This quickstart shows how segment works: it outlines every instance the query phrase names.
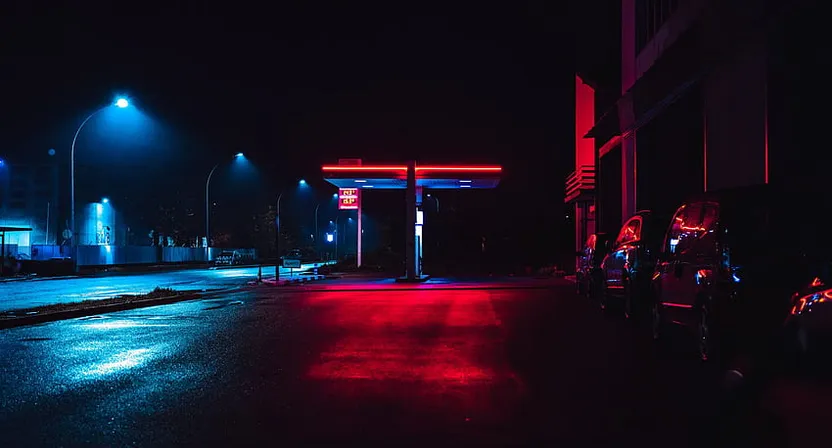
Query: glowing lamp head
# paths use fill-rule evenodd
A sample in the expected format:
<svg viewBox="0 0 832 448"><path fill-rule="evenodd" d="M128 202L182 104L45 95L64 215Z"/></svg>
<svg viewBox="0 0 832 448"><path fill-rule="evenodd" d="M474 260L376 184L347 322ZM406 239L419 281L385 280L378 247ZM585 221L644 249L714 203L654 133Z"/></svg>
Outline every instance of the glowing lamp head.
<svg viewBox="0 0 832 448"><path fill-rule="evenodd" d="M240 158L244 157L244 154L241 152L240 152L235 155L235 158Z"/></svg>
<svg viewBox="0 0 832 448"><path fill-rule="evenodd" d="M101 202L104 204L105 204L109 203L109 199L105 197L106 198L102 198Z"/></svg>
<svg viewBox="0 0 832 448"><path fill-rule="evenodd" d="M115 103L115 105L119 108L127 108L129 105L129 103L127 99L125 98L118 98Z"/></svg>
<svg viewBox="0 0 832 448"><path fill-rule="evenodd" d="M334 193L332 197L334 198L332 199L337 199L339 197L338 193Z"/></svg>
<svg viewBox="0 0 832 448"><path fill-rule="evenodd" d="M307 183L304 179L300 179L302 180L299 180L299 185L302 186L306 186L307 184Z"/></svg>

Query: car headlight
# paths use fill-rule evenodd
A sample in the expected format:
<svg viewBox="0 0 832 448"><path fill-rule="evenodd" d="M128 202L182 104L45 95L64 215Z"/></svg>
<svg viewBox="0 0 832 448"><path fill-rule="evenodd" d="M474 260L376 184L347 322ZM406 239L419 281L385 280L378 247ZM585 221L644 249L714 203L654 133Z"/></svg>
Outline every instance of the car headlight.
<svg viewBox="0 0 832 448"><path fill-rule="evenodd" d="M826 289L807 295L795 298L793 302L793 306L791 310L791 315L799 315L805 312L811 312L812 306L817 303L821 303L829 301L832 301L832 289Z"/></svg>

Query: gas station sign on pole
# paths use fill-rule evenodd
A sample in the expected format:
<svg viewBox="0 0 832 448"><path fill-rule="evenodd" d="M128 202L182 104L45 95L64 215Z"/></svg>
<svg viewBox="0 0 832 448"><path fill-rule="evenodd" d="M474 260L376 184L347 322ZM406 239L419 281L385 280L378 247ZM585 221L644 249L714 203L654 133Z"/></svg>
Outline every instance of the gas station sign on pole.
<svg viewBox="0 0 832 448"><path fill-rule="evenodd" d="M358 188L339 188L339 210L358 210L360 207L360 193Z"/></svg>

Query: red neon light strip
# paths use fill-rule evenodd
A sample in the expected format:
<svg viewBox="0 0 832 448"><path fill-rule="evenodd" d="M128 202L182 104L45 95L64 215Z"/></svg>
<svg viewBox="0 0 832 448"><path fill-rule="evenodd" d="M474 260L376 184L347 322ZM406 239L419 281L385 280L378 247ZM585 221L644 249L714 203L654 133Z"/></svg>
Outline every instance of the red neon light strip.
<svg viewBox="0 0 832 448"><path fill-rule="evenodd" d="M424 166L422 167L416 167L416 171L443 171L460 172L464 171L469 172L501 172L502 168L497 166L482 166L478 167L470 166Z"/></svg>
<svg viewBox="0 0 832 448"><path fill-rule="evenodd" d="M322 169L324 171L347 171L351 172L362 171L406 171L408 167L404 166L323 166Z"/></svg>
<svg viewBox="0 0 832 448"><path fill-rule="evenodd" d="M669 302L663 302L662 304L663 306L681 308L690 309L694 306L688 304L684 304Z"/></svg>
<svg viewBox="0 0 832 448"><path fill-rule="evenodd" d="M501 172L503 167L495 166L423 166L416 167L416 171L434 171L457 172ZM322 171L343 171L350 172L371 171L375 172L382 171L407 171L407 166L323 166Z"/></svg>

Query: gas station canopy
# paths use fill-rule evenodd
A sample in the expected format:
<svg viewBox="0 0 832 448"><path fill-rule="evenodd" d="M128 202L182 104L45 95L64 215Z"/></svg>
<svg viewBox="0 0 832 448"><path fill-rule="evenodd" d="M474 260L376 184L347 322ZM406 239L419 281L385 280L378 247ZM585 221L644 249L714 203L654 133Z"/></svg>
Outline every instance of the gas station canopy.
<svg viewBox="0 0 832 448"><path fill-rule="evenodd" d="M499 184L502 167L494 166L417 165L415 169L416 173L416 186L431 189L455 189L459 188L486 189L494 188ZM331 165L322 167L326 181L340 188L385 189L407 189L407 165Z"/></svg>

